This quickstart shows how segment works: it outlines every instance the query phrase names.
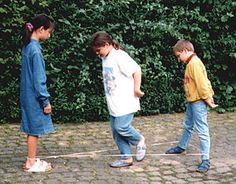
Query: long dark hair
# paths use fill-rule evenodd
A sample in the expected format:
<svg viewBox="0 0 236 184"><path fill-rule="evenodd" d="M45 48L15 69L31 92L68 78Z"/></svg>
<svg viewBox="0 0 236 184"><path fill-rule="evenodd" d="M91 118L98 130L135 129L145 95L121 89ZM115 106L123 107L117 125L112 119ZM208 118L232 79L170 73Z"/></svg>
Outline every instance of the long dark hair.
<svg viewBox="0 0 236 184"><path fill-rule="evenodd" d="M110 44L111 46L112 44L115 49L123 49L120 45L119 43L115 42L112 38L107 32L103 31L99 31L93 34L91 39L90 42L90 46L92 49L96 49L96 48L105 46L106 43Z"/></svg>
<svg viewBox="0 0 236 184"><path fill-rule="evenodd" d="M35 17L29 22L26 23L24 28L23 35L23 46L27 46L30 41L31 36L33 32L34 31L38 29L42 26L43 26L46 31L49 27L50 28L54 29L54 20L45 14L40 14Z"/></svg>

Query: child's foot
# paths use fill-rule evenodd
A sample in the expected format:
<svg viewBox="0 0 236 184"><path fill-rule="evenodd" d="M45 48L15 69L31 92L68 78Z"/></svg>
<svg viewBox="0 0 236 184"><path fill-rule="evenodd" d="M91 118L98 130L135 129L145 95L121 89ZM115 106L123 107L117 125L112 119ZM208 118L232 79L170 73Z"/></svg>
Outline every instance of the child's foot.
<svg viewBox="0 0 236 184"><path fill-rule="evenodd" d="M46 163L48 162L38 159L36 159L35 163L29 168L25 167L24 171L27 172L46 172L52 170L53 167L52 167L51 163Z"/></svg>
<svg viewBox="0 0 236 184"><path fill-rule="evenodd" d="M185 154L186 153L185 149L183 149L178 146L177 146L173 148L171 148L165 152L167 153L165 154Z"/></svg>
<svg viewBox="0 0 236 184"><path fill-rule="evenodd" d="M145 158L147 147L145 143L145 139L142 135L141 138L141 139L137 145L136 152L136 159L137 161L141 161Z"/></svg>
<svg viewBox="0 0 236 184"><path fill-rule="evenodd" d="M201 164L199 165L196 171L199 172L203 172L201 173L206 172L209 170L210 166L210 161L208 160L202 160Z"/></svg>
<svg viewBox="0 0 236 184"><path fill-rule="evenodd" d="M124 159L113 161L115 162L110 163L110 167L116 168L125 167L131 166L133 164L133 160L132 157L130 158L124 160Z"/></svg>
<svg viewBox="0 0 236 184"><path fill-rule="evenodd" d="M31 158L27 157L27 159L24 165L23 166L24 171L26 168L26 170L32 167L36 161L36 158Z"/></svg>

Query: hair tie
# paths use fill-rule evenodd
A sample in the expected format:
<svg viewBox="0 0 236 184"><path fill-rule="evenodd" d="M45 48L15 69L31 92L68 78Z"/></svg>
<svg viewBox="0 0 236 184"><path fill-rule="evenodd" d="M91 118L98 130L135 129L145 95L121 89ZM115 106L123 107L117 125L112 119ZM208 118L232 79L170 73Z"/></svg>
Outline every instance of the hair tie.
<svg viewBox="0 0 236 184"><path fill-rule="evenodd" d="M26 22L26 26L30 32L32 32L34 27L33 26L29 21L27 24Z"/></svg>

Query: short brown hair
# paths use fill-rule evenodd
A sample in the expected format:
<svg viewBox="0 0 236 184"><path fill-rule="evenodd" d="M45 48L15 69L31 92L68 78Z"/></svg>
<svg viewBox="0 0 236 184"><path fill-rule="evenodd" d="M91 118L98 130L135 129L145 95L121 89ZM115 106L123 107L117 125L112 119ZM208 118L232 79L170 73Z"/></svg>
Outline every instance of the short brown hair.
<svg viewBox="0 0 236 184"><path fill-rule="evenodd" d="M177 41L177 42L173 47L173 51L174 53L176 52L180 52L184 50L182 49L187 49L189 51L193 51L194 53L194 48L193 44L189 41L187 40L181 39Z"/></svg>

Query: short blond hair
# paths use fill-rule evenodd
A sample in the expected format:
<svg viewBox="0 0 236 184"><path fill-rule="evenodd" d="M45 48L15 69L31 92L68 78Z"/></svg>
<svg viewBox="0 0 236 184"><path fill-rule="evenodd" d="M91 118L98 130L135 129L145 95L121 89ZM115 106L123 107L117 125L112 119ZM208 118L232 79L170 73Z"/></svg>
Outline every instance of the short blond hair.
<svg viewBox="0 0 236 184"><path fill-rule="evenodd" d="M177 42L173 47L173 51L174 53L176 52L180 52L184 50L182 49L187 49L189 51L193 51L194 53L194 48L193 44L189 41L187 40L181 39L177 41Z"/></svg>

